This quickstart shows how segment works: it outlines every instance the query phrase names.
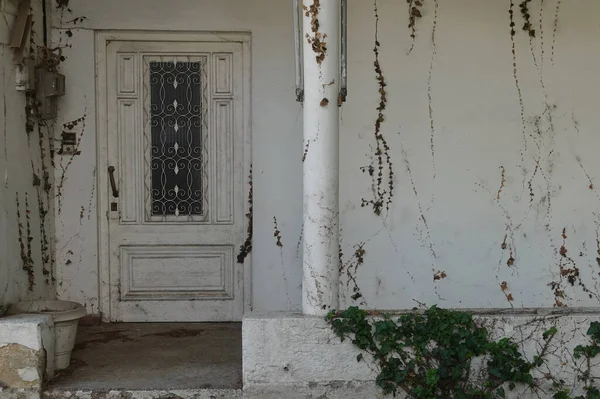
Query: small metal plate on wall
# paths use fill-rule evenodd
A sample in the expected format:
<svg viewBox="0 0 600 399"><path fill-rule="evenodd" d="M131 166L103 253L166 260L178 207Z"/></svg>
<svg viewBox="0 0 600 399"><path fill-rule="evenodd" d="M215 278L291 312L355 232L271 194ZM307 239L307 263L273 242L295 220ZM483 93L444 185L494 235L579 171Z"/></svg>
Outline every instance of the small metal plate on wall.
<svg viewBox="0 0 600 399"><path fill-rule="evenodd" d="M79 155L79 151L76 150L77 142L76 133L72 132L62 132L61 137L61 147L59 153L61 155Z"/></svg>

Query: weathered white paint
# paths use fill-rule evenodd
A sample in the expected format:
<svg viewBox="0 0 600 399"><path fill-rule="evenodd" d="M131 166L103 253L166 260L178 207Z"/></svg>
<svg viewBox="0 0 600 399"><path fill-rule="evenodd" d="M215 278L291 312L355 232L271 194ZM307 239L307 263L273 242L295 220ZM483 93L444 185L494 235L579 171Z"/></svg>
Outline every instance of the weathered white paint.
<svg viewBox="0 0 600 399"><path fill-rule="evenodd" d="M0 347L12 344L18 344L33 350L45 352L45 367L46 375L50 377L54 376L55 366L54 358L55 350L55 334L53 317L51 315L33 314L21 314L23 315L8 316L0 319Z"/></svg>
<svg viewBox="0 0 600 399"><path fill-rule="evenodd" d="M340 219L343 260L347 265L358 244L365 242L364 262L355 275L363 297L352 301L353 285L345 266L341 279L341 307L364 300L369 308L411 308L419 302L447 307L552 307L556 302L550 282L559 282L566 298L557 298L569 306L597 306L596 215L600 210L596 180L598 139L597 86L600 55L593 50L600 28L594 17L600 10L598 1L562 2L554 34L557 0L543 1L543 34L539 28L540 0L529 2L537 33L530 43L515 5L517 74L524 107L523 123L514 74L508 9L509 2L466 0L438 1L434 48L432 37L435 2L426 2L416 26L417 36L412 52L406 4L391 0L378 0L380 60L387 86L387 102L382 132L388 143L394 174L394 192L390 210L378 218L369 207L360 208L361 198L372 199L371 178L360 170L374 157L374 131L379 95L373 67L375 22L372 1L350 0L348 16L349 96L340 113ZM302 110L295 101L291 10L289 2L184 0L133 2L89 0L71 3L74 14L54 15L54 41L71 44L61 69L68 76L67 95L61 99L61 123L88 113L80 148L82 152L67 168L62 208L57 220L59 296L86 303L90 313L98 312L98 279L95 169L94 34L90 29L141 29L195 31L249 31L252 37L253 226L253 308L266 311L301 307L302 155ZM571 267L561 255L562 229L566 228L566 247L592 297L576 282L572 287L560 272ZM275 245L273 216L281 233L282 248ZM83 23L66 23L75 16L87 16ZM505 171L504 187L499 193L503 166ZM506 265L512 248L514 265ZM433 119L433 136L429 108L429 94ZM506 280L507 295L499 287ZM74 33L70 39L65 33L68 28ZM506 250L501 247L507 233Z"/></svg>
<svg viewBox="0 0 600 399"><path fill-rule="evenodd" d="M44 181L43 172L45 168L48 172L49 183L53 185L49 146L51 128L35 126L29 137L25 128L26 97L24 92L17 91L15 86L17 69L13 61L13 51L8 46L10 34L17 8L17 2L8 0L0 0L0 7L0 238L0 310L8 304L22 300L52 297L54 290L50 273L53 259L51 252L53 246L52 235L54 227L51 193L47 194L43 189ZM42 44L42 14L41 1L35 0L31 2L34 25L33 41L37 44ZM32 267L34 285L30 291L28 272L23 269L24 262L22 258L21 243L27 261ZM34 174L41 178L41 186L34 186ZM22 227L19 234L19 223ZM48 209L47 215L42 214ZM44 270L49 274L44 276Z"/></svg>
<svg viewBox="0 0 600 399"><path fill-rule="evenodd" d="M313 315L325 315L329 310L338 308L339 301L339 111L337 100L339 89L339 42L340 38L339 31L340 1L332 0L315 4L321 6L314 10L315 1L304 1L305 12L303 18L305 36L303 42L304 101L303 114L304 149L303 162L303 258L302 307L303 313Z"/></svg>
<svg viewBox="0 0 600 399"><path fill-rule="evenodd" d="M332 332L331 327L322 317L312 317L295 313L251 312L243 317L243 371L244 395L248 398L275 398L279 395L292 398L313 398L326 393L328 398L381 398L381 389L374 384L379 369L369 354L360 351L347 339L343 342ZM544 345L543 332L552 327L557 327L558 333L552 340L546 355L546 364L532 373L544 391L534 392L521 385L507 397L516 398L529 398L548 397L553 382L543 376L547 371L558 380L564 380L566 388L573 389L575 394L580 394L584 385L576 379L581 375L579 369L583 361L572 358L573 349L577 346L590 344L585 333L591 322L600 320L598 313L583 314L538 312L515 314L476 315L476 320L490 329L492 340L507 336L518 342L527 337L520 345L520 349L529 362L539 353ZM592 360L592 370L597 370L598 360ZM363 353L364 361L357 362L357 356Z"/></svg>
<svg viewBox="0 0 600 399"><path fill-rule="evenodd" d="M244 287L245 276L250 280L250 271L243 271L251 262L239 263L236 258L237 251L246 239L247 188L244 176L250 155L250 127L245 121L249 106L249 77L250 72L249 35L243 34L224 36L210 35L107 32L99 36L97 41L98 77L98 103L107 105L99 109L98 150L100 186L100 214L107 214L109 218L101 220L101 229L109 235L100 234L101 259L107 259L109 264L101 263L100 273L111 283L102 285L102 300L111 304L102 310L106 319L117 321L241 321L245 303L249 303L249 287ZM153 216L151 164L152 150L150 125L150 97L148 65L162 53L165 61L188 57L202 63L202 154L203 214L191 216ZM114 176L118 197L114 197L108 178L108 167L115 167Z"/></svg>
<svg viewBox="0 0 600 399"><path fill-rule="evenodd" d="M37 351L43 349L45 345L45 338L53 336L52 329L54 325L52 316L46 315L23 314L23 315L8 316L0 319L0 346L8 345L13 343L18 344Z"/></svg>

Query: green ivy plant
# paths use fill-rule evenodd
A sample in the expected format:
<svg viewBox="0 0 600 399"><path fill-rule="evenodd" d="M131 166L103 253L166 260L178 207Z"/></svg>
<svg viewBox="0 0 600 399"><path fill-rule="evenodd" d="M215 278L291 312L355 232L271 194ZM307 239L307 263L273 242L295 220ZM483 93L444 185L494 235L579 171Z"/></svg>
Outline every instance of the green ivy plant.
<svg viewBox="0 0 600 399"><path fill-rule="evenodd" d="M385 315L376 321L370 320L366 311L353 306L342 312L329 312L327 319L336 335L343 341L348 339L361 350L371 355L380 368L375 381L385 394L396 396L401 389L412 399L482 399L505 398L507 392L515 389L517 384L534 387L533 369L543 364L543 358L551 340L557 332L554 327L543 334L545 343L539 355L529 362L519 350L518 344L508 338L492 340L487 329L476 324L471 313L448 310L433 306L422 313L413 313L399 316L396 321ZM479 359L484 368L475 372L474 362ZM359 362L364 360L362 352L356 357Z"/></svg>
<svg viewBox="0 0 600 399"><path fill-rule="evenodd" d="M590 341L588 345L579 345L574 348L573 357L576 359L584 359L585 367L578 379L584 382L585 395L581 395L574 398L570 395L568 390L562 390L553 395L553 399L600 399L600 389L593 384L594 378L591 374L592 365L590 361L600 353L600 322L591 322L587 332Z"/></svg>

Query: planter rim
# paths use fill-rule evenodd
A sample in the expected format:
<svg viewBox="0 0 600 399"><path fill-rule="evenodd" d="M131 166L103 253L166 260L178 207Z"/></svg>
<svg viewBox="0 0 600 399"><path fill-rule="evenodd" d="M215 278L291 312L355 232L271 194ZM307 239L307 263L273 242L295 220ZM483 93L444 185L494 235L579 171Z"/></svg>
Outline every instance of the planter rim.
<svg viewBox="0 0 600 399"><path fill-rule="evenodd" d="M81 318L87 315L87 311L80 303L72 301L56 300L46 300L42 299L40 300L35 300L19 302L11 306L9 312L13 314L25 313L32 314L44 314L51 315L55 323L76 320ZM64 310L48 311L41 312L39 311L34 311L37 305L47 306L45 307L52 309L53 305L71 305L71 309Z"/></svg>

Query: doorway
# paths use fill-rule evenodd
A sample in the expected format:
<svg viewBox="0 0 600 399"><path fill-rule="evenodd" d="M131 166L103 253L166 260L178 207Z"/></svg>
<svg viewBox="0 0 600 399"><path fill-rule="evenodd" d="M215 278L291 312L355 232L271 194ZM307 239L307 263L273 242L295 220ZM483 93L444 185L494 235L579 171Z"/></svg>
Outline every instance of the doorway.
<svg viewBox="0 0 600 399"><path fill-rule="evenodd" d="M194 322L239 321L250 302L249 258L242 264L237 262L236 252L246 238L247 209L245 180L250 165L249 118L249 36L244 34L233 35L157 33L103 32L97 38L98 141L98 182L100 201L100 294L104 320L115 322Z"/></svg>

